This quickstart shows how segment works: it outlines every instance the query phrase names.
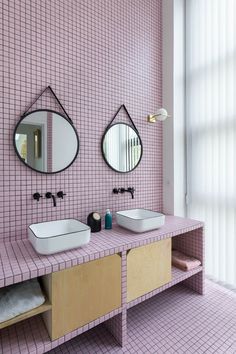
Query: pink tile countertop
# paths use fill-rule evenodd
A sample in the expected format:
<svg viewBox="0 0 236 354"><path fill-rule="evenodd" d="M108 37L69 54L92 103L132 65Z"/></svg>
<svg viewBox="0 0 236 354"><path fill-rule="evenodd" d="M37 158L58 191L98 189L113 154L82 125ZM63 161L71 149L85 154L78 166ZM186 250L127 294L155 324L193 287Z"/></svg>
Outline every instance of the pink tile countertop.
<svg viewBox="0 0 236 354"><path fill-rule="evenodd" d="M174 216L166 216L165 225L159 229L138 234L115 225L112 230L103 230L98 233L92 233L90 243L80 248L47 256L41 256L36 253L27 239L18 241L3 243L0 246L0 287L2 287L36 277L74 266L79 264L133 248L191 231L204 226L203 222Z"/></svg>

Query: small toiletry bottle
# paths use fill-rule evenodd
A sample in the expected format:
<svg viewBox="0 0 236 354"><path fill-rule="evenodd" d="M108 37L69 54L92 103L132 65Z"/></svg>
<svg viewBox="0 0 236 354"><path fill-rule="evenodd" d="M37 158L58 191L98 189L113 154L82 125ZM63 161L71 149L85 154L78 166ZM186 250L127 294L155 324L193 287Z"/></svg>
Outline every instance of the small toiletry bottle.
<svg viewBox="0 0 236 354"><path fill-rule="evenodd" d="M112 215L109 209L106 210L105 219L105 229L112 229Z"/></svg>

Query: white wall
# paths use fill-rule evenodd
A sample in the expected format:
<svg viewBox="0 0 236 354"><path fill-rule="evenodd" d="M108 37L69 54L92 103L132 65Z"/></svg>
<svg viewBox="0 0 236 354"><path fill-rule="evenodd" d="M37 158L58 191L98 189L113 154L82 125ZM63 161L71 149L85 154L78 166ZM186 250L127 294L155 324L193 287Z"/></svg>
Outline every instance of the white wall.
<svg viewBox="0 0 236 354"><path fill-rule="evenodd" d="M185 0L165 0L163 3L163 79L163 107L167 109L171 117L163 123L163 193L164 213L181 216L185 216L186 212L185 202L186 186L185 145Z"/></svg>

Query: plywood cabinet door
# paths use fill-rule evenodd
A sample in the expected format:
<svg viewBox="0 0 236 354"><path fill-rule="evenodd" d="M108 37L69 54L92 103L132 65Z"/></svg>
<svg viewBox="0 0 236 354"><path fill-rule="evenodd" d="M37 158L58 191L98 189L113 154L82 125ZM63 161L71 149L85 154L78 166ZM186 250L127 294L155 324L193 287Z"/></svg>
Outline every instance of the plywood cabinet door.
<svg viewBox="0 0 236 354"><path fill-rule="evenodd" d="M61 271L50 274L47 281L51 292L52 311L44 319L49 331L51 339L56 339L104 315L121 306L121 257L117 254L83 264Z"/></svg>
<svg viewBox="0 0 236 354"><path fill-rule="evenodd" d="M171 238L163 240L144 246L133 249L130 250L127 256L127 303L171 281Z"/></svg>

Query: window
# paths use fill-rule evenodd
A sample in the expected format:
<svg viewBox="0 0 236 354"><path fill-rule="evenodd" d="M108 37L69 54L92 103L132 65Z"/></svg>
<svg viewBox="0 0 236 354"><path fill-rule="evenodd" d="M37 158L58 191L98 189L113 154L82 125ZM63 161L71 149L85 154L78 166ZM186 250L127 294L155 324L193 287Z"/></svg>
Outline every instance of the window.
<svg viewBox="0 0 236 354"><path fill-rule="evenodd" d="M186 0L186 114L187 136L187 165L188 203L187 208L188 216L205 221L206 225L206 272L218 280L231 284L236 285L236 0Z"/></svg>

